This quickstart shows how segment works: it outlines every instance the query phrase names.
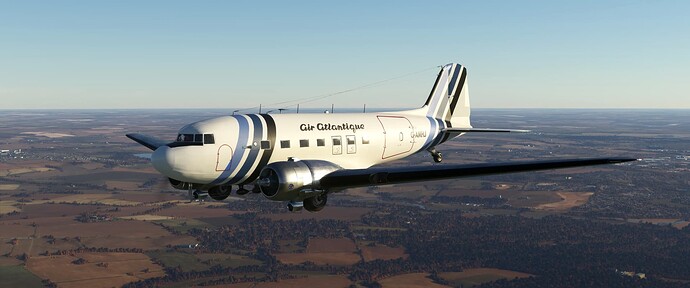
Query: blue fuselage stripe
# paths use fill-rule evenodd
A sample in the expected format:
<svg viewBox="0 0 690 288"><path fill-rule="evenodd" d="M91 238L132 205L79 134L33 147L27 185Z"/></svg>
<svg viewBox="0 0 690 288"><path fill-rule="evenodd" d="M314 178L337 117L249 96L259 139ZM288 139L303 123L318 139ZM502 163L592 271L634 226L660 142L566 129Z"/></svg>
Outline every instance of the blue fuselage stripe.
<svg viewBox="0 0 690 288"><path fill-rule="evenodd" d="M435 119L431 117L427 117L430 123L430 130L428 135L425 141L425 143L420 150L421 151L425 150L429 148L432 141L435 137L437 134L437 123Z"/></svg>
<svg viewBox="0 0 690 288"><path fill-rule="evenodd" d="M253 143L260 143L263 135L263 126L261 120L256 114L250 114L246 116L250 117L252 121L252 125L254 129L254 133L253 138L248 144L251 148L248 156L242 165L241 169L229 180L229 183L233 184L238 182L251 173L249 171L256 162L260 150L258 145L253 145Z"/></svg>
<svg viewBox="0 0 690 288"><path fill-rule="evenodd" d="M232 117L238 122L239 128L237 142L234 148L234 152L230 161L227 165L225 169L218 178L214 180L211 184L221 184L225 179L231 175L232 171L236 170L239 165L247 145L247 140L249 132L249 126L248 122L246 118L240 115L236 115Z"/></svg>

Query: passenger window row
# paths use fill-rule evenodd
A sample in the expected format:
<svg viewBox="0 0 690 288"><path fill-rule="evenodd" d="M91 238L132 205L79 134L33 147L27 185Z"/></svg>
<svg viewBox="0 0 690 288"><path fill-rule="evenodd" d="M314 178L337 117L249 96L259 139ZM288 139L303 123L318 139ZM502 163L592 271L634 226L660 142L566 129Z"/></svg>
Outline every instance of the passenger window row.
<svg viewBox="0 0 690 288"><path fill-rule="evenodd" d="M299 142L299 147L302 148L310 147L310 139L300 139ZM286 149L291 147L291 140L280 140L280 148ZM335 146L341 146L342 144L341 137L332 137L332 144ZM347 145L354 145L356 141L354 135L350 135L346 137ZM326 146L326 139L316 139L316 147L322 147ZM361 137L361 144L369 144L369 139L365 137ZM268 148L264 148L263 143L269 141L262 141L262 149L270 149ZM270 143L267 144L270 147Z"/></svg>

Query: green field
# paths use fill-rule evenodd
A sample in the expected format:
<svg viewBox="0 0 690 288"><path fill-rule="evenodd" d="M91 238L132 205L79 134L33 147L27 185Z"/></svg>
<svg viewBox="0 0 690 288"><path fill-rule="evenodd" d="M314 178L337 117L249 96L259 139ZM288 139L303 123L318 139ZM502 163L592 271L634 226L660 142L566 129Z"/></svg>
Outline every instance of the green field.
<svg viewBox="0 0 690 288"><path fill-rule="evenodd" d="M44 287L41 279L33 274L27 270L22 266L4 266L0 268L0 287Z"/></svg>

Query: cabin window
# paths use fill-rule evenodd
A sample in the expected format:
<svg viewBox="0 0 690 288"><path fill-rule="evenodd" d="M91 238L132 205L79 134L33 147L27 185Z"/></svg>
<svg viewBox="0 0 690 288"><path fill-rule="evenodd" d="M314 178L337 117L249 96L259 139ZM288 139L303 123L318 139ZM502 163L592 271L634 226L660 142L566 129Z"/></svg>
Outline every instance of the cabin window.
<svg viewBox="0 0 690 288"><path fill-rule="evenodd" d="M303 139L299 141L300 143L300 147L304 148L305 147L309 147L309 140L305 139Z"/></svg>
<svg viewBox="0 0 690 288"><path fill-rule="evenodd" d="M282 140L280 141L281 147L282 148L290 148L290 140Z"/></svg>
<svg viewBox="0 0 690 288"><path fill-rule="evenodd" d="M264 140L260 142L261 147L260 148L262 149L269 150L271 149L271 145L270 141L266 140Z"/></svg>
<svg viewBox="0 0 690 288"><path fill-rule="evenodd" d="M203 134L204 141L204 144L215 144L214 135L212 134Z"/></svg>
<svg viewBox="0 0 690 288"><path fill-rule="evenodd" d="M363 136L361 137L362 141L362 144L369 144L369 140L367 136Z"/></svg>
<svg viewBox="0 0 690 288"><path fill-rule="evenodd" d="M342 153L342 145L341 136L332 136L332 144L333 142L332 150L332 154L335 155L341 155Z"/></svg>
<svg viewBox="0 0 690 288"><path fill-rule="evenodd" d="M356 144L355 135L348 135L346 136L347 146L347 152L348 154L352 154L356 153L356 147L355 142Z"/></svg>
<svg viewBox="0 0 690 288"><path fill-rule="evenodd" d="M317 139L317 146L321 147L325 146L325 139Z"/></svg>

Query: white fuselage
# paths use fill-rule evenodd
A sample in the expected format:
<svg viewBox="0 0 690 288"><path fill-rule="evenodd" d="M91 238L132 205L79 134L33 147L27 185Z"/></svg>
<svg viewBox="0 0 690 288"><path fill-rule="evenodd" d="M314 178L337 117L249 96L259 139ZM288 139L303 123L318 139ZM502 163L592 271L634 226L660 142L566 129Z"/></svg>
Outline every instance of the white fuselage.
<svg viewBox="0 0 690 288"><path fill-rule="evenodd" d="M155 168L168 177L184 182L211 185L245 184L254 181L261 169L267 164L293 158L301 160L323 160L331 162L345 169L362 169L378 164L402 158L433 147L445 140L441 129L447 127L448 123L426 115L425 108L398 112L325 114L258 114L236 115L209 119L190 124L179 130L178 146L161 146L152 154L152 162Z"/></svg>

